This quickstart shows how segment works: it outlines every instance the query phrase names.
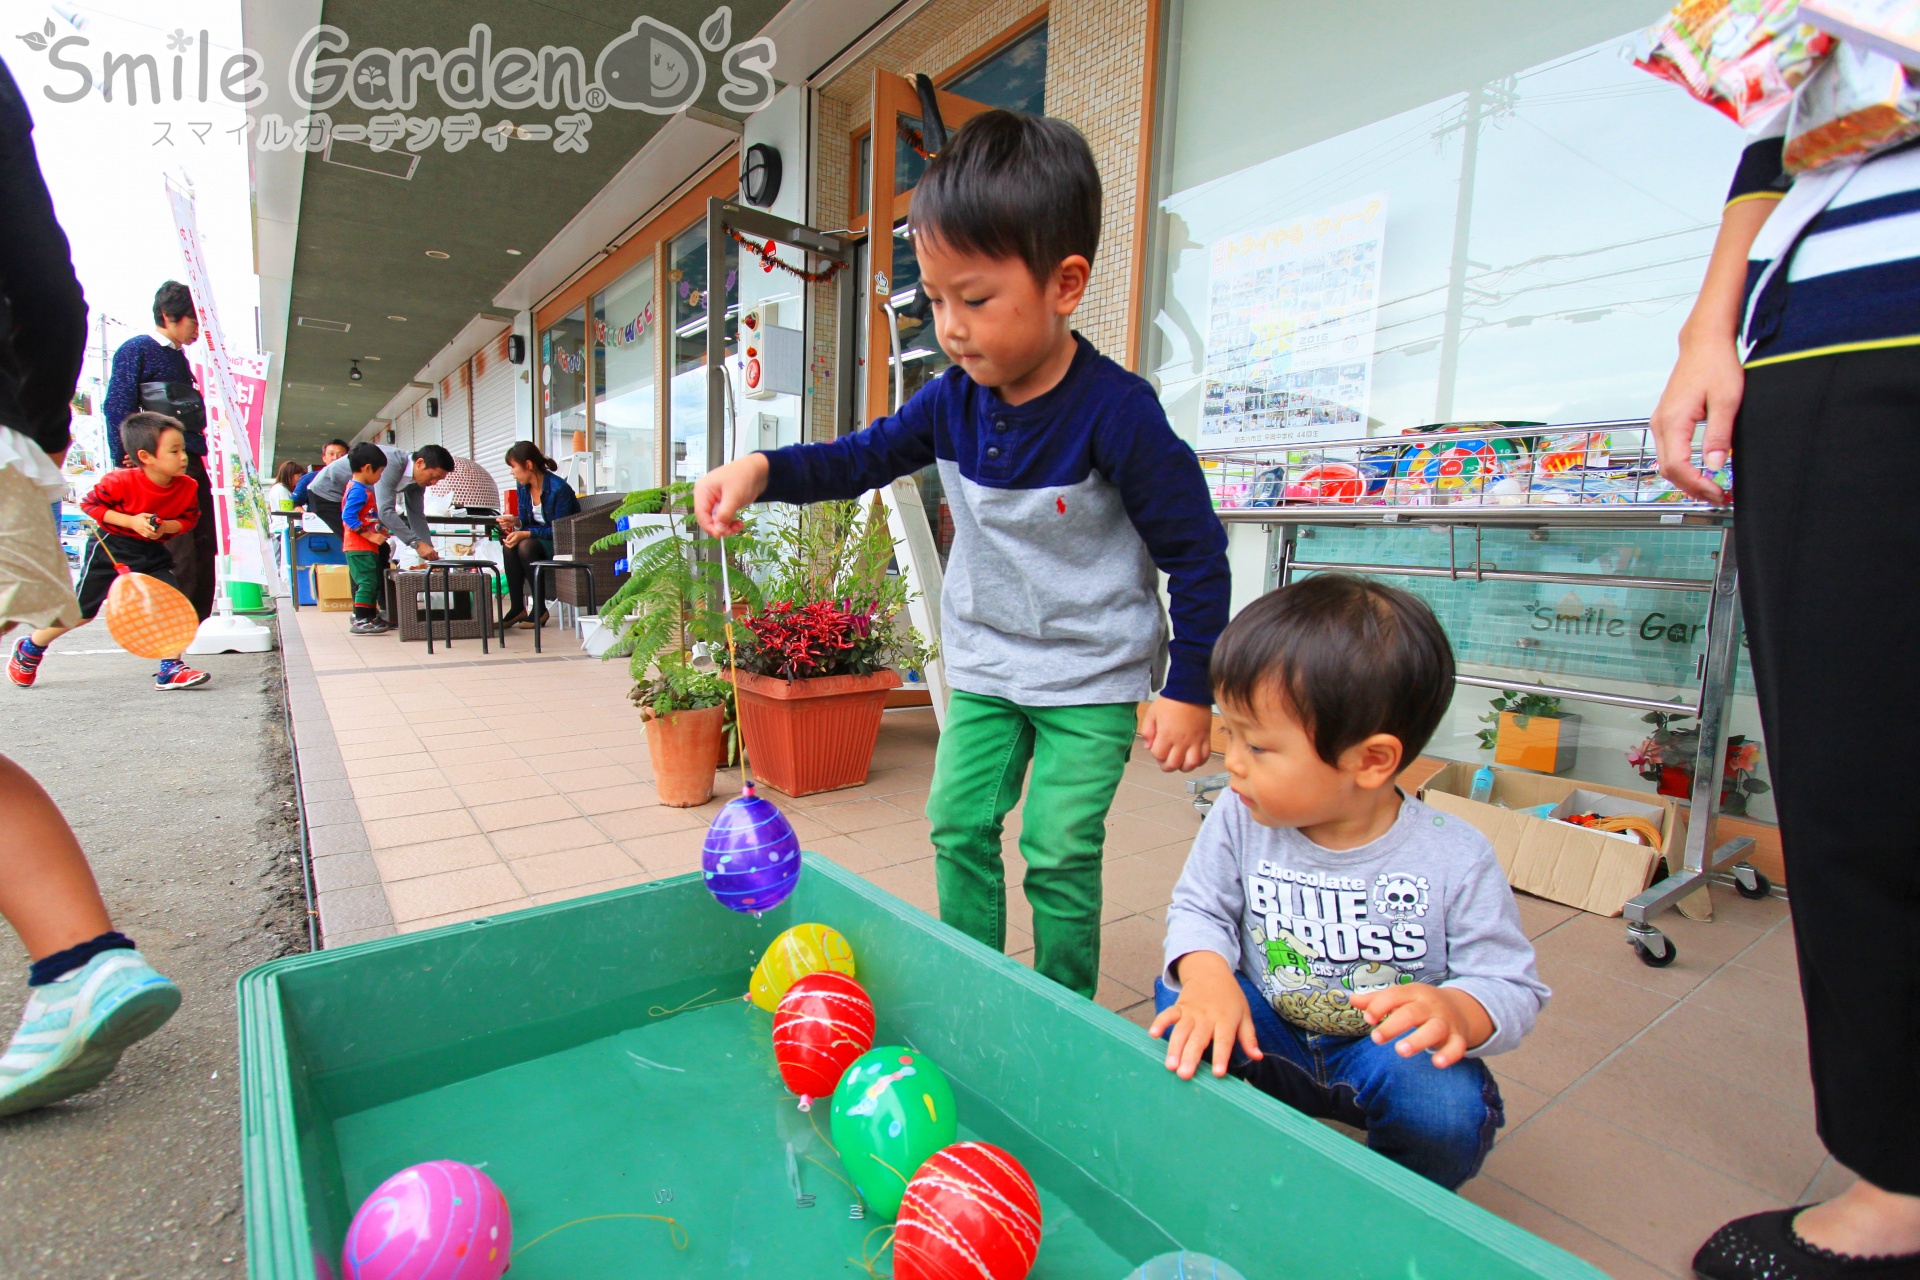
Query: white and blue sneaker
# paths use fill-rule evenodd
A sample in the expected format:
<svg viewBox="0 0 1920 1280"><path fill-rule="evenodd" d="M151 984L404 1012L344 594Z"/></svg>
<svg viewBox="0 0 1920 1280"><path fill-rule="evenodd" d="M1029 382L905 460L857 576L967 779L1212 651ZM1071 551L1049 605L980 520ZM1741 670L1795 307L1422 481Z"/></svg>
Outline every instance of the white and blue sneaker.
<svg viewBox="0 0 1920 1280"><path fill-rule="evenodd" d="M12 1115L64 1099L92 1087L112 1072L125 1049L162 1026L181 1005L180 989L146 962L138 951L123 948L102 952L64 979L33 989L20 1026L0 1060L0 1116Z"/></svg>

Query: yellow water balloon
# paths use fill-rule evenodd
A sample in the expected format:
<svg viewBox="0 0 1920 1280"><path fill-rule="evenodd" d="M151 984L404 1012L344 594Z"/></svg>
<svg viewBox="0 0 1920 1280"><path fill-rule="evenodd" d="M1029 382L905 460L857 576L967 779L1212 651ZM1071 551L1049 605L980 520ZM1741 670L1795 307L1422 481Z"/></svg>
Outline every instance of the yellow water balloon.
<svg viewBox="0 0 1920 1280"><path fill-rule="evenodd" d="M774 1011L783 995L799 979L815 973L832 970L854 978L855 964L851 947L843 936L831 927L816 923L803 923L788 929L775 938L754 969L750 983L750 995L754 1004L770 1012Z"/></svg>

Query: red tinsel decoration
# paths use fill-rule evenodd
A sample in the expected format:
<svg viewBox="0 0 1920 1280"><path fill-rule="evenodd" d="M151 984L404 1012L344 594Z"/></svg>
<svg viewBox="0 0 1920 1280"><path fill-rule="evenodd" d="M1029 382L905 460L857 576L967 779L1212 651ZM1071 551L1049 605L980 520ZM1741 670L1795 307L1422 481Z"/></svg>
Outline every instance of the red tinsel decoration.
<svg viewBox="0 0 1920 1280"><path fill-rule="evenodd" d="M830 261L825 269L815 272L789 264L778 256L775 244L772 240L754 242L730 226L725 228L730 238L761 259L764 270L769 272L777 268L810 283L824 283L831 280L843 269L845 264Z"/></svg>

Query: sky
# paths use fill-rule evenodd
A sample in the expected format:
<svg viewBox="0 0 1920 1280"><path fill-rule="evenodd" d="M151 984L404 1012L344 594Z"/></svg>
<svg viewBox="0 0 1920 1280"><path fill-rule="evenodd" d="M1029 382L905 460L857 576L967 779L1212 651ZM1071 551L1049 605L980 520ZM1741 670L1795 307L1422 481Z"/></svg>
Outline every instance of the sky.
<svg viewBox="0 0 1920 1280"><path fill-rule="evenodd" d="M213 71L241 47L239 0L179 0L163 8L147 0L98 0L88 3L0 0L0 52L33 113L37 154L90 307L91 333L82 390L100 374L101 315L118 322L106 325L108 350L152 327L150 304L160 283L183 274L163 182L166 175L191 182L220 318L229 346L238 353L256 350L257 281L254 272L248 153L234 131L245 123L244 109L212 91L204 104L196 99L201 32L207 32ZM104 54L152 55L160 71L162 102L152 101L144 72L139 79L139 102L130 103L119 78L112 103L104 100L97 83ZM49 64L50 43L71 36L89 41L65 46L63 59L88 65L97 85L77 102L52 102L45 92L70 90L79 79ZM181 45L183 100L171 100L175 52L169 42ZM19 36L37 34L49 48L35 49ZM44 25L51 20L56 34L48 41Z"/></svg>

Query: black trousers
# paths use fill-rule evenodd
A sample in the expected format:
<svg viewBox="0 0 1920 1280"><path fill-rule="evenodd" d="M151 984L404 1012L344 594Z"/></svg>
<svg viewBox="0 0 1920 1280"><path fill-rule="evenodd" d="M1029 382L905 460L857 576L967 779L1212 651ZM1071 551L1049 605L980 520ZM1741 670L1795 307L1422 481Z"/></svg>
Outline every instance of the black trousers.
<svg viewBox="0 0 1920 1280"><path fill-rule="evenodd" d="M192 604L202 622L212 615L215 597L218 535L215 523L213 488L209 479L204 456L191 456L187 473L198 485L199 517L195 527L176 536L167 544L171 554L178 588Z"/></svg>
<svg viewBox="0 0 1920 1280"><path fill-rule="evenodd" d="M505 571L510 598L517 608L525 595L531 575L530 566L533 562L552 559L551 546L545 539L530 536L515 546L504 550ZM530 612L537 613L540 607L544 607L545 601L534 602L529 600L527 606ZM557 588L557 575L551 573L545 587L550 590Z"/></svg>
<svg viewBox="0 0 1920 1280"><path fill-rule="evenodd" d="M1920 593L1913 590L1920 557L1920 498L1905 462L1920 431L1920 346L1794 360L1749 371L1735 442L1737 541L1742 601L1783 845L1805 1007L1818 1132L1835 1159L1884 1190L1920 1195L1920 887L1920 821L1907 768L1920 715L1920 667L1910 646L1920 631Z"/></svg>
<svg viewBox="0 0 1920 1280"><path fill-rule="evenodd" d="M321 519L337 537L344 537L344 523L341 502L317 496L309 491L307 499L307 510Z"/></svg>

